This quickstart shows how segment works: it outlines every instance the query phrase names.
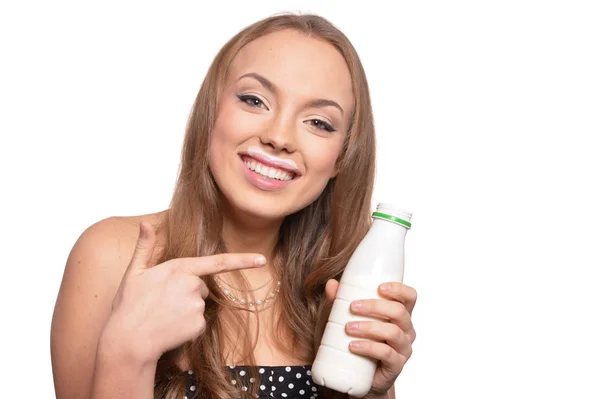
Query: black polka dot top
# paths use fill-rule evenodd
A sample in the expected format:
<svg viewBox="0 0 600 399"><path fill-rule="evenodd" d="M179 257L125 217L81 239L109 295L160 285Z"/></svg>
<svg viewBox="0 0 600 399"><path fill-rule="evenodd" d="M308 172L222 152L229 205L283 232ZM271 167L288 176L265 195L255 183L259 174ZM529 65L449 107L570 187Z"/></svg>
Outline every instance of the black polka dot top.
<svg viewBox="0 0 600 399"><path fill-rule="evenodd" d="M242 381L241 390L245 391L250 390L254 384L259 384L259 391L257 398L262 399L266 398L309 399L313 399L318 398L317 388L312 380L311 373L311 366L259 366L258 370L260 378L258 382L249 376L249 366L229 366L227 367L231 374L231 383L237 385ZM196 381L192 371L187 371L188 375L185 392L185 399L195 399Z"/></svg>

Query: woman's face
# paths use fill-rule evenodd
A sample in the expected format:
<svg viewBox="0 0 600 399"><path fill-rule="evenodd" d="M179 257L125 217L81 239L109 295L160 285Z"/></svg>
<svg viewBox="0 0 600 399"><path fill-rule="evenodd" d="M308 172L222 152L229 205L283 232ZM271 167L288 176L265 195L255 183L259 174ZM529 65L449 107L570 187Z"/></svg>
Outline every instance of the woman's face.
<svg viewBox="0 0 600 399"><path fill-rule="evenodd" d="M216 181L228 202L235 210L265 219L280 219L305 207L317 199L335 173L335 165L348 129L353 106L352 84L349 70L341 54L329 43L312 38L293 30L284 30L264 36L246 45L235 58L231 66L220 100L210 146L210 167Z"/></svg>

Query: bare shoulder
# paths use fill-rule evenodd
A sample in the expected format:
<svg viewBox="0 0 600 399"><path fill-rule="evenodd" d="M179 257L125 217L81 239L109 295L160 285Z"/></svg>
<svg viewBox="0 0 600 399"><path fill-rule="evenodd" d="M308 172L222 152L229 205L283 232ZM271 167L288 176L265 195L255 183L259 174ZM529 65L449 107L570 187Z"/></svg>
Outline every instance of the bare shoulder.
<svg viewBox="0 0 600 399"><path fill-rule="evenodd" d="M112 310L112 302L134 251L139 231L139 224L143 221L156 226L164 220L166 211L153 214L127 217L111 217L100 221L90 226L83 232L75 243L67 260L60 289L56 300L51 329L51 347L52 363L57 399L87 397L91 386L98 340Z"/></svg>
<svg viewBox="0 0 600 399"><path fill-rule="evenodd" d="M128 263L133 253L139 232L139 222L146 222L156 226L164 220L166 211L157 213L135 216L121 216L104 219L88 227L81 235L71 250L67 263L67 267L74 265L82 265L82 267L99 266L106 272L121 275ZM111 264L105 264L107 260Z"/></svg>

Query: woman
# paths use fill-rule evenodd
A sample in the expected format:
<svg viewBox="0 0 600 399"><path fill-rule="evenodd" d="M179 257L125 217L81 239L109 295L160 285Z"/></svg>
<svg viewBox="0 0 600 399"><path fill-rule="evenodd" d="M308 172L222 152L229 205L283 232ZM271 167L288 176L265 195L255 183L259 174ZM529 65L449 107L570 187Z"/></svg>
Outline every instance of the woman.
<svg viewBox="0 0 600 399"><path fill-rule="evenodd" d="M105 219L87 229L75 244L69 257L55 310L52 328L52 356L57 398L136 398L335 397L348 396L312 384L309 371L345 264L369 227L375 164L374 127L366 77L354 48L343 34L323 18L310 15L282 15L262 20L240 32L222 48L209 70L195 102L184 141L180 173L170 208L156 214ZM410 355L415 335L410 316L416 300L414 289L394 282L380 300L365 300L351 311L382 320L347 326L347 331L363 344L351 351L380 360L368 398L393 398L393 384ZM295 384L285 379L293 376Z"/></svg>

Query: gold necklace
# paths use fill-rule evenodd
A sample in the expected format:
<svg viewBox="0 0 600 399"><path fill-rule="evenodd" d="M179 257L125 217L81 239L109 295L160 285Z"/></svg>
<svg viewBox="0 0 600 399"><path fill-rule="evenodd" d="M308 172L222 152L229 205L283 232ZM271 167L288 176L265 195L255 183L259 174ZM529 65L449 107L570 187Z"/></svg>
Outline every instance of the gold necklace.
<svg viewBox="0 0 600 399"><path fill-rule="evenodd" d="M242 306L248 309L258 312L267 309L276 296L280 290L281 281L279 280L276 285L274 289L263 299L255 300L248 300L243 298L239 298L232 294L231 291L222 284L220 278L215 279L217 285L224 295L233 302Z"/></svg>

